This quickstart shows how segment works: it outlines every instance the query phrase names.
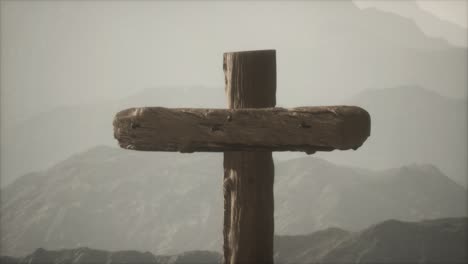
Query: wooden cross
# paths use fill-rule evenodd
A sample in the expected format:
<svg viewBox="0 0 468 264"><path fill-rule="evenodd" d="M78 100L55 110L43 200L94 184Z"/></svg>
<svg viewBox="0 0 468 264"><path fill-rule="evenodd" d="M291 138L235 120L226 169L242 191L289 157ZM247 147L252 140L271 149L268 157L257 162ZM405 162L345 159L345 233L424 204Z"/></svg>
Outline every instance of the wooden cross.
<svg viewBox="0 0 468 264"><path fill-rule="evenodd" d="M370 116L364 109L352 106L303 107L290 109L276 108L276 50L260 50L228 53L224 54L225 89L228 100L228 109L209 109L148 107L127 109L117 113L114 122L114 135L122 148L149 151L164 151L193 152L197 151L224 152L224 223L223 227L224 243L224 264L251 263L273 263L274 209L273 184L274 180L274 166L271 151L303 151L309 154L319 151L358 149L370 134Z"/></svg>

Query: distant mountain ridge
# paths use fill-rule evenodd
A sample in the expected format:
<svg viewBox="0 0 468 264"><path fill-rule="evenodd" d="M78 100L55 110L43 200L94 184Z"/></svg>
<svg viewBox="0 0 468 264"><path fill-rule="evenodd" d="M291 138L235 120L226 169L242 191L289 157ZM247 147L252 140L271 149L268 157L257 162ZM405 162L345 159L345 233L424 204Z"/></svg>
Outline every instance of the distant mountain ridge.
<svg viewBox="0 0 468 264"><path fill-rule="evenodd" d="M122 101L78 106L61 107L54 110L39 114L5 133L6 140L2 142L2 187L9 183L19 175L45 169L75 153L81 152L97 145L117 146L116 142L113 136L112 120L118 111L135 106L148 106L179 107L183 106L190 107L201 107L202 103L209 107L221 107L224 102L224 90L202 87L194 87L190 90L185 87L174 86L172 87L162 87L155 89L148 89L129 97ZM30 135L32 126L34 130L34 135ZM199 96L192 96L195 92Z"/></svg>
<svg viewBox="0 0 468 264"><path fill-rule="evenodd" d="M103 263L110 264L172 264L221 263L221 256L219 253L206 251L193 251L171 256L154 255L149 252L127 251L108 252L108 251L85 248L54 250L47 250L40 248L23 258L0 257L1 264L69 264L99 264Z"/></svg>
<svg viewBox="0 0 468 264"><path fill-rule="evenodd" d="M376 2L360 1L357 4L354 0L355 4L361 8L365 8L370 9L372 12L376 9L382 12L391 12L391 13L403 16L414 21L423 32L429 36L443 38L452 44L462 47L468 47L468 42L466 29L457 24L441 19L433 14L423 9L414 1L406 1L392 2L382 1Z"/></svg>
<svg viewBox="0 0 468 264"><path fill-rule="evenodd" d="M301 234L330 227L338 227L352 231L361 230L370 225L390 219L396 219L408 221L414 221L425 219L460 216L465 216L467 212L466 202L467 196L466 189L457 184L432 165L413 165L379 171L375 171L337 165L323 160L307 157L281 162L276 166L275 199L276 218L275 229L278 234Z"/></svg>
<svg viewBox="0 0 468 264"><path fill-rule="evenodd" d="M336 228L330 228L307 235L297 236L275 236L274 260L276 264L323 263L466 263L468 259L468 249L467 232L468 218L443 219L431 220L419 222L405 222L390 220L377 224L357 233L352 233ZM23 264L62 263L87 264L96 263L121 264L125 263L154 264L165 264L222 263L222 257L220 253L207 251L193 251L171 256L156 256L148 252L126 251L110 252L85 248L54 250L45 250L41 248L22 258L0 257L3 264Z"/></svg>
<svg viewBox="0 0 468 264"><path fill-rule="evenodd" d="M468 259L468 228L468 218L451 218L445 219L428 220L419 222L405 222L393 220L389 220L373 225L360 232L348 233L346 231L334 228L321 231L305 236L277 237L275 241L276 263L286 264L311 263L466 263Z"/></svg>
<svg viewBox="0 0 468 264"><path fill-rule="evenodd" d="M426 36L416 25L413 20L389 13L376 10L360 10L352 2L340 1L317 2L311 1L306 8L300 10L289 7L288 12L279 12L274 21L282 31L282 38L274 37L270 45L277 49L278 63L278 81L277 98L278 106L287 107L306 105L324 105L337 104L363 90L416 84L449 97L465 98L467 93L467 49L454 46L442 39ZM72 154L100 144L116 145L112 138L111 122L116 112L130 106L171 106L202 107L226 106L222 78L219 78L219 89L214 89L198 86L192 87L162 86L152 87L153 92L143 91L138 95L115 102L102 102L86 106L72 106L53 110L35 115L26 121L16 126L2 126L2 158L1 175L3 184L7 184L17 177L29 172L44 169ZM219 69L202 69L222 76L221 57L219 57ZM226 32L240 30L233 24L227 23ZM155 48L147 43L141 43L142 48L150 50ZM221 55L223 51L215 50L215 55L207 54L209 58ZM5 113L23 113L22 109L8 111ZM16 119L13 114L3 123ZM289 12L299 12L292 18ZM292 21L287 24L280 21ZM30 135L33 127L34 134ZM214 83L211 79L208 83Z"/></svg>
<svg viewBox="0 0 468 264"><path fill-rule="evenodd" d="M318 157L323 157L336 163L349 164L365 168L378 169L401 166L413 163L430 163L439 167L453 179L465 187L468 178L466 161L467 153L466 143L467 125L467 100L449 98L427 89L417 86L402 86L377 90L364 90L346 101L336 103L355 105L365 108L371 115L371 136L361 148L350 156L347 152L318 153ZM209 89L200 87L194 90L183 87L173 87L166 89L150 89L137 94L118 104L91 105L80 107L69 107L39 115L15 129L16 133L12 135L9 143L2 145L2 151L7 154L2 157L3 164L7 165L2 174L2 187L15 177L9 178L10 170L25 173L45 169L73 154L97 145L117 146L116 142L112 135L112 123L115 113L128 107L156 105L166 107L203 107L216 107L223 108L224 98L223 89ZM31 136L30 127L35 127L35 135ZM37 151L46 149L50 151Z"/></svg>
<svg viewBox="0 0 468 264"><path fill-rule="evenodd" d="M114 251L132 249L160 254L173 254L194 250L221 250L223 205L222 194L222 155L201 153L196 155L190 154L139 152L101 146L75 155L42 172L25 175L1 190L0 227L1 238L0 255L22 256L39 247L52 248L75 248L84 246ZM388 170L378 171L339 166L313 156L275 163L275 232L280 235L299 235L333 227L354 231L362 230L370 225L389 219L412 221L434 218L466 216L466 190L448 178L433 166L411 166Z"/></svg>
<svg viewBox="0 0 468 264"><path fill-rule="evenodd" d="M378 90L367 90L360 93L343 103L363 107L371 114L371 136L360 149L351 155L345 152L325 153L320 153L316 155L336 163L368 168L373 169L381 169L404 166L411 164L434 164L452 179L463 186L467 187L468 179L468 169L467 165L468 151L467 133L468 135L467 103L466 99L454 99L442 96L436 92L417 86L403 86Z"/></svg>

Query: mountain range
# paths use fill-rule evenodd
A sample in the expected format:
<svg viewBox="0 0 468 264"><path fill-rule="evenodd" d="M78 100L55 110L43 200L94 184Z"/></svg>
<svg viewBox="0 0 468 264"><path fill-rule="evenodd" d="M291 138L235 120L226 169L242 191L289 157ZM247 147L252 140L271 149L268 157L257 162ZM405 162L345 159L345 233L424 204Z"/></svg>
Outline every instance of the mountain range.
<svg viewBox="0 0 468 264"><path fill-rule="evenodd" d="M361 8L366 8L377 9L386 12L390 12L404 17L413 20L424 33L432 37L437 37L445 39L452 44L462 47L468 47L468 41L466 28L452 22L438 18L421 7L419 5L416 1L400 1L396 2L382 1L377 2L361 1L352 1Z"/></svg>
<svg viewBox="0 0 468 264"><path fill-rule="evenodd" d="M289 264L298 263L465 263L468 259L468 253L466 249L468 244L467 226L468 218L452 218L446 219L429 220L418 222L405 222L393 220L388 220L371 226L359 232L349 232L335 228L328 229L303 236L297 236L277 237L275 241L275 252L276 256L275 263Z"/></svg>
<svg viewBox="0 0 468 264"><path fill-rule="evenodd" d="M187 154L140 152L100 146L73 156L44 171L25 175L1 189L0 227L1 237L1 255L22 256L40 247L52 249L86 247L115 251L122 250L134 250L147 251L157 254L177 254L181 252L195 250L208 250L221 251L223 206L222 185L222 154ZM301 235L332 227L336 227L355 232L388 219L415 221L424 219L466 216L466 189L453 181L432 165L415 165L379 171L341 166L311 156L275 163L275 232L279 235Z"/></svg>
<svg viewBox="0 0 468 264"><path fill-rule="evenodd" d="M265 41L277 50L278 85L277 92L278 106L287 107L339 104L350 102L350 98L365 90L378 91L385 88L400 87L422 87L430 92L436 92L444 98L465 98L467 89L467 48L455 46L440 38L428 37L411 19L374 9L361 10L352 3L343 1L321 2L312 1L302 9L289 5L271 3L272 17L265 17L265 21L269 21L268 28L277 28L283 35L279 38L277 33L265 32ZM206 61L219 61L217 65L201 64L199 70L203 72L213 72L213 80L206 83L213 83L219 79L219 86L210 88L202 86L152 86L146 90L138 90L141 86L128 88L137 91L134 96L116 101L99 100L93 104L83 105L70 105L41 111L30 115L29 119L20 118L26 111L21 105L29 103L15 104L5 99L2 123L1 144L1 178L3 186L25 173L45 169L73 154L101 144L116 146L112 136L112 120L116 112L128 107L143 106L226 107L222 78L221 55L227 49L222 37L212 41L216 48L206 55ZM240 34L246 38L256 39L257 34L254 28L261 27L256 11L262 12L262 6L253 5L247 14L240 4L233 4L228 13L225 9L215 10L223 19L221 32L216 28L199 29L200 35L211 36L230 31L233 35ZM460 182L460 178L466 178L466 170L462 174L459 167L466 163L437 162L439 156L423 161L436 165L450 177ZM420 117L409 120L420 133L417 137L408 139L417 142L421 133L432 141L444 146L439 137L445 136L417 126ZM427 93L421 92L416 101L381 110L403 114L414 104L425 104ZM244 21L253 27L251 31L240 29L235 16L236 12L245 12ZM137 50L155 50L153 42L141 42ZM437 109L447 105L427 104L432 110L445 113L447 109ZM465 122L466 111L449 113ZM450 154L456 155L464 153L458 148L466 146L461 141ZM153 32L148 23L139 24L142 32ZM427 153L426 148L410 150L420 157ZM371 140L383 140L388 135L374 133ZM466 134L466 128L460 123L463 129L447 130L447 134L461 132ZM437 155L459 162L444 150ZM413 160L415 155L410 155L404 163L419 162L420 158ZM391 151L384 157L398 160ZM383 93L375 93L377 97L386 98L386 88ZM130 70L126 74L138 76L141 74ZM57 105L52 96L46 99L51 100L50 105ZM115 41L116 51L120 49L120 41ZM399 91L401 98L406 97L406 91ZM358 166L365 167L372 165L360 162ZM382 132L384 128L372 127L376 131ZM140 69L135 63L130 69ZM297 12L292 18L289 12ZM384 164L393 168L396 164ZM141 56L149 60L153 57ZM31 98L37 103L39 99Z"/></svg>
<svg viewBox="0 0 468 264"><path fill-rule="evenodd" d="M21 123L10 130L6 127L1 148L2 154L1 178L3 187L19 176L26 173L45 169L75 153L81 152L94 146L103 144L116 147L116 142L113 137L112 124L115 114L122 109L138 105L153 105L152 102L159 106L170 107L184 106L200 107L204 104L208 107L222 107L224 90L204 87L162 87L157 89L149 89L129 97L122 101L116 102L106 102L102 104L93 104L62 107L47 112L41 113ZM197 93L200 97L195 97L190 93Z"/></svg>
<svg viewBox="0 0 468 264"><path fill-rule="evenodd" d="M371 136L359 150L351 154L344 152L318 153L318 156L337 163L373 169L380 169L396 167L412 164L433 164L442 170L445 174L458 183L466 187L468 179L467 161L468 157L468 144L467 101L463 99L456 99L448 98L418 86L404 86L377 90L365 90L343 103L365 108L371 114Z"/></svg>
<svg viewBox="0 0 468 264"><path fill-rule="evenodd" d="M230 3L230 9L216 8L218 25L193 31L193 25L186 25L185 32L194 33L198 39L230 33L229 37L213 38L208 50L204 42L172 43L180 50L189 50L207 62L195 70L186 63L167 64L167 68L182 72L190 70L193 75L218 71L205 83L220 83L219 87L191 86L155 86L116 101L96 100L91 104L68 105L31 114L36 109L57 104L58 97L27 97L14 91L35 82L31 87L47 90L47 85L74 83L73 77L78 76L93 88L95 75L40 75L2 88L2 108L0 180L0 249L0 263L170 263L219 262L222 239L223 198L222 193L222 154L143 153L119 149L112 135L112 123L115 113L125 108L139 106L188 107L227 107L222 82L221 53L232 47L264 48L265 43L277 49L278 71L277 101L279 107L340 104L359 105L370 113L372 121L371 138L357 151L318 153L312 156L282 153L283 160L275 160L275 263L414 262L466 263L467 185L467 73L468 69L466 39L459 29L407 8L410 19L375 9L360 10L350 2L333 1L325 3L312 2L300 9L292 5L272 3L268 12L254 2L248 11L239 4ZM144 73L153 71L150 61L171 58L170 52L159 53L157 42L164 32L154 32L153 23L140 23L138 32L129 27L118 28L119 38L129 33L143 33L145 41L114 42L105 54L110 58L117 55L115 51L154 52L134 54L122 64L121 73L135 77L135 91L154 80ZM68 65L68 73L79 72L64 54L88 54L73 39L89 35L84 31L70 35L69 45L57 55L56 65ZM38 70L32 51L29 59L15 61L8 70L20 67L22 76L37 76L28 72ZM242 36L246 40L259 39L254 47L245 42L228 45L231 36ZM92 54L100 54L99 43L112 43L112 34L108 34L105 42L95 41ZM239 26L238 15L241 11L244 16L241 22L250 25L249 30ZM146 10L142 11L136 22L149 21ZM117 76L109 70L100 79ZM199 57L185 56L183 62ZM220 61L215 70L211 62ZM266 14L259 20L258 13Z"/></svg>
<svg viewBox="0 0 468 264"><path fill-rule="evenodd" d="M426 163L433 164L439 168L448 176L463 186L467 186L467 119L467 101L445 97L424 88L416 86L406 86L376 90L365 90L340 104L357 105L366 109L371 114L371 136L359 150L353 153L335 151L328 153L317 153L318 156L339 164L352 165L372 169L383 169L408 165L415 163ZM167 107L178 107L182 106L223 108L224 96L222 89L197 87L192 88L176 87L149 89L119 103L66 107L38 115L14 129L15 133L10 135L8 141L2 145L2 166L2 185L4 186L13 180L17 175L45 169L73 154L101 144L116 146L117 144L113 137L112 126L113 117L117 111L136 105L142 106L157 105ZM196 92L200 96L193 96ZM34 127L34 134L30 131Z"/></svg>
<svg viewBox="0 0 468 264"><path fill-rule="evenodd" d="M464 263L468 262L467 250L467 218L450 218L446 219L428 220L420 222L405 222L390 220L374 225L360 232L350 232L336 228L330 228L307 235L297 236L275 236L274 262L279 264L320 263ZM149 252L127 251L110 252L83 247L75 249L47 250L40 248L25 257L0 257L1 263L8 264L66 264L70 263L79 264L104 263L113 264L133 263L146 264L165 264L222 263L222 257L220 253L209 251L192 251L170 256L164 255L154 255Z"/></svg>

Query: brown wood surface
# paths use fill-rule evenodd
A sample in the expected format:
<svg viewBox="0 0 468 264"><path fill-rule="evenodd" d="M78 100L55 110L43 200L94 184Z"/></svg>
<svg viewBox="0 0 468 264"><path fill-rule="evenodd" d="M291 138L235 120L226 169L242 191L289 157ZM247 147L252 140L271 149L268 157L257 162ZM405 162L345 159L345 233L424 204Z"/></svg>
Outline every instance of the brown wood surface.
<svg viewBox="0 0 468 264"><path fill-rule="evenodd" d="M172 109L157 107L133 108L119 112L114 119L114 137L118 140L121 147L129 149L155 151L178 151L183 152L206 151L224 152L224 180L223 184L224 198L223 248L225 264L256 263L273 264L274 208L273 186L274 180L274 165L271 151L303 151L310 153L321 151L356 149L361 146L370 134L370 116L366 111L358 107L349 106L305 107L290 109L274 108L276 103L276 52L272 50L224 53L223 65L228 103L228 109Z"/></svg>
<svg viewBox="0 0 468 264"><path fill-rule="evenodd" d="M117 114L114 124L115 136L123 148L156 151L178 151L183 152L206 151L220 152L227 151L304 151L310 153L314 151L340 149L340 150L355 149L362 145L370 133L370 118L368 113L361 108L352 106L329 106L327 107L304 107L289 109L278 108L242 109L171 109L158 107L134 108L125 110Z"/></svg>
<svg viewBox="0 0 468 264"><path fill-rule="evenodd" d="M225 211L223 232L224 238L224 264L255 263L273 264L274 206L273 186L274 180L274 165L271 151L245 152L226 151L224 155L224 207ZM247 108L259 108L274 107L276 103L276 51L272 50L224 53L223 68L225 74L226 92L228 103L228 108L232 109ZM230 124L238 117L232 116Z"/></svg>

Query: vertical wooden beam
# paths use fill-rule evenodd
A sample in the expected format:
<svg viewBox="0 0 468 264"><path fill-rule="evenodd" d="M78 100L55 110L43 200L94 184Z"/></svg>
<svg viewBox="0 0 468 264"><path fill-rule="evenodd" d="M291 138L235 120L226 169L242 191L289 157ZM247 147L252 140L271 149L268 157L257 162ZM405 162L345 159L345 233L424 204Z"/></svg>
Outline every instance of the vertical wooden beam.
<svg viewBox="0 0 468 264"><path fill-rule="evenodd" d="M273 263L274 210L273 184L274 180L274 166L271 152L265 151L261 152L224 152L224 227L223 231L224 239L224 264L252 263ZM257 108L274 107L276 103L276 50L261 50L259 51L252 51L225 53L223 67L225 75L226 93L228 101L228 107L232 109L241 108Z"/></svg>

